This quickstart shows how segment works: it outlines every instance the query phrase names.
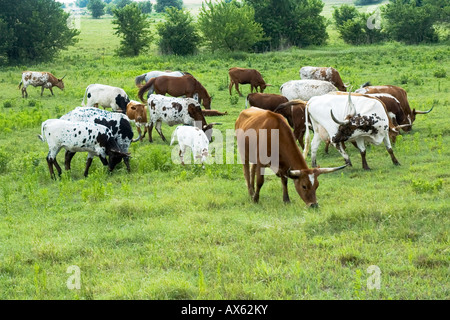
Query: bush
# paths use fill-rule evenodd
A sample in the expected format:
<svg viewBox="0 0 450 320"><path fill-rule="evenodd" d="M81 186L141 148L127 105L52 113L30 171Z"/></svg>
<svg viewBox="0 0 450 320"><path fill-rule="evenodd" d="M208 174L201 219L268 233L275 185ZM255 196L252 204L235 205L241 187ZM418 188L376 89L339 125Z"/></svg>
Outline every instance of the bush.
<svg viewBox="0 0 450 320"><path fill-rule="evenodd" d="M131 56L139 55L140 51L146 46L147 46L152 39L148 25L149 25L147 15L143 13L136 3L128 5L121 9L117 8L113 10L114 18L113 23L117 26L113 28L116 30L115 34L122 37L120 48L118 50L118 55Z"/></svg>
<svg viewBox="0 0 450 320"><path fill-rule="evenodd" d="M211 0L203 2L198 18L199 27L208 46L213 53L217 49L224 49L230 51L248 51L254 44L263 39L263 30L260 24L255 22L255 13L253 8L247 5L242 5L234 0L228 3L223 1L213 4Z"/></svg>
<svg viewBox="0 0 450 320"><path fill-rule="evenodd" d="M173 7L178 9L181 10L183 5L183 1L181 0L157 0L156 3L155 7L155 11L160 13L165 11L166 7L167 8Z"/></svg>
<svg viewBox="0 0 450 320"><path fill-rule="evenodd" d="M429 4L423 4L414 0L390 0L392 1L381 9L387 22L386 29L390 36L395 40L409 44L415 44L425 42L438 42L438 36L433 25L436 21L438 17L435 8Z"/></svg>
<svg viewBox="0 0 450 320"><path fill-rule="evenodd" d="M369 29L368 21L373 19L375 12L369 13L361 13L353 6L347 5L343 5L338 8L335 8L333 12L333 18L338 31L344 42L355 45L376 43L384 40L385 36L379 28L378 30L376 24Z"/></svg>
<svg viewBox="0 0 450 320"><path fill-rule="evenodd" d="M75 38L80 31L69 28L67 22L69 14L64 12L59 3L52 0L23 0L19 1L11 0L0 0L0 61L18 63L32 61L46 61L51 59L60 51L77 42Z"/></svg>
<svg viewBox="0 0 450 320"><path fill-rule="evenodd" d="M439 70L435 70L434 73L434 77L439 78L444 78L446 77L446 73L445 69L437 69Z"/></svg>
<svg viewBox="0 0 450 320"><path fill-rule="evenodd" d="M166 9L165 18L165 22L160 23L156 26L160 37L159 44L160 51L164 54L189 55L195 53L197 50L197 44L199 40L199 36L193 23L193 19L189 11L180 10L172 7Z"/></svg>

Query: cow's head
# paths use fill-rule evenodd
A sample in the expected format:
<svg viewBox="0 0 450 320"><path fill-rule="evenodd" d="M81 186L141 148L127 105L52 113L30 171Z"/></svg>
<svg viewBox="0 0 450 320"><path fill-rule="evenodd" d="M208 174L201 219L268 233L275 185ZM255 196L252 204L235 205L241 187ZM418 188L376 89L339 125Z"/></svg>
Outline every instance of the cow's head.
<svg viewBox="0 0 450 320"><path fill-rule="evenodd" d="M316 191L319 185L317 177L323 173L328 173L333 172L344 168L348 165L343 165L343 166L332 168L313 168L297 170L288 170L286 176L294 180L294 185L297 192L306 205L311 208L315 208L318 207L316 196Z"/></svg>
<svg viewBox="0 0 450 320"><path fill-rule="evenodd" d="M129 118L129 119L134 120L139 123L146 123L147 121L147 109L145 105L131 101L131 102L128 103L127 107L127 111L126 113Z"/></svg>
<svg viewBox="0 0 450 320"><path fill-rule="evenodd" d="M215 123L211 123L202 126L202 130L204 131L206 136L207 136L209 142L212 142L212 130L214 125L221 125L221 123L219 123L213 122Z"/></svg>
<svg viewBox="0 0 450 320"><path fill-rule="evenodd" d="M66 75L64 75L61 79L57 79L57 81L55 85L57 87L62 90L64 89L64 85L63 80L64 79Z"/></svg>

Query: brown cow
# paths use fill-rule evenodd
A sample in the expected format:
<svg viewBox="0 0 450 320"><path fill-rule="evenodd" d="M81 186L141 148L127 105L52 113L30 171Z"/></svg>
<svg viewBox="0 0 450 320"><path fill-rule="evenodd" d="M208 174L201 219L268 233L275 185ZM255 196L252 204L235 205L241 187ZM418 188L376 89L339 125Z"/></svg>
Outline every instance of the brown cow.
<svg viewBox="0 0 450 320"><path fill-rule="evenodd" d="M251 91L252 93L254 88L257 93L258 91L258 87L260 88L260 92L263 93L263 92L267 86L271 86L270 84L266 84L261 75L260 72L254 69L250 69L235 67L229 69L229 75L230 79L229 90L230 96L233 84L236 90L242 98L243 96L239 90L239 84L251 84Z"/></svg>
<svg viewBox="0 0 450 320"><path fill-rule="evenodd" d="M306 131L305 120L305 110L307 102L300 100L293 100L288 102L280 104L273 112L278 113L284 116L293 130L294 136L299 143L303 150L304 144L303 138Z"/></svg>
<svg viewBox="0 0 450 320"><path fill-rule="evenodd" d="M144 86L140 87L138 94L140 100L144 102L143 95L148 90L152 87L154 87L155 93L164 95L168 94L174 97L178 97L185 96L191 98L193 98L196 93L198 96L198 101L204 105L205 109L210 109L211 103L211 97L207 91L201 83L190 74L186 74L181 77L163 76L152 78L147 82Z"/></svg>
<svg viewBox="0 0 450 320"><path fill-rule="evenodd" d="M296 190L308 207L318 207L316 199L316 190L319 184L317 179L318 175L335 171L343 168L347 165L335 168L319 168L309 169L300 150L296 144L292 131L287 124L285 119L280 115L267 110L252 107L242 111L236 121L235 126L238 147L243 165L243 169L249 193L254 202L258 202L260 190L264 182L264 171L265 167L270 167L282 181L283 193L283 202L290 202L287 188L288 178L293 179ZM278 134L278 141L272 141L272 136ZM254 187L255 176L256 174L256 191ZM274 145L279 150L273 150ZM250 169L250 163L252 163L251 172Z"/></svg>
<svg viewBox="0 0 450 320"><path fill-rule="evenodd" d="M412 129L412 125L414 122L417 114L425 114L430 113L433 107L427 111L419 111L415 109L411 110L407 97L407 92L403 88L396 86L391 85L375 86L371 86L370 83L365 83L361 88L356 90L355 92L365 94L386 93L391 95L395 97L399 102L403 111L406 115L406 119L401 123L397 120L399 125L408 124L411 126L407 127L403 127L405 128L409 128L409 130L407 129L404 131L408 131Z"/></svg>
<svg viewBox="0 0 450 320"><path fill-rule="evenodd" d="M283 96L278 94L258 93L251 93L247 95L246 103L245 107L247 108L248 105L256 107L267 110L274 111L280 104L290 101L285 97Z"/></svg>
<svg viewBox="0 0 450 320"><path fill-rule="evenodd" d="M221 116L226 115L228 114L227 110L226 112L221 112L217 110L202 110L202 114L205 116Z"/></svg>
<svg viewBox="0 0 450 320"><path fill-rule="evenodd" d="M331 67L319 67L305 66L300 69L300 75L301 79L306 79L321 80L331 82L339 90L345 92L348 85L345 85L342 80L338 71Z"/></svg>
<svg viewBox="0 0 450 320"><path fill-rule="evenodd" d="M147 106L143 104L133 100L131 100L127 105L126 114L130 120L131 121L135 123L138 132L140 137L140 139L142 142L148 130ZM144 133L142 136L141 127L144 127Z"/></svg>
<svg viewBox="0 0 450 320"><path fill-rule="evenodd" d="M64 76L60 79L57 78L52 74L48 72L44 72L24 71L22 74L22 79L18 87L22 93L22 97L28 97L27 88L30 85L35 86L33 87L41 86L41 96L43 96L43 92L45 88L49 89L52 95L54 95L51 87L55 86L63 90L64 86L63 80ZM22 83L23 86L21 90Z"/></svg>

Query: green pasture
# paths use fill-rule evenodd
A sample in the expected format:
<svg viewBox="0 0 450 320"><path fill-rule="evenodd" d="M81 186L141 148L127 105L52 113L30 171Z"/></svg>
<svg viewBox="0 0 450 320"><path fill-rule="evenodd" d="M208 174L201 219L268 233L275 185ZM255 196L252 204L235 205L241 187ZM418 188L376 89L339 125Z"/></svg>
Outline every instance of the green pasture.
<svg viewBox="0 0 450 320"><path fill-rule="evenodd" d="M353 47L336 40L334 35L327 46L259 54L239 53L202 53L192 57L160 56L153 43L139 58L119 58L113 54L120 41L113 35L110 17L96 20L82 18L80 42L49 63L0 68L0 299L448 299L450 295L449 281L450 143L450 47L443 45L404 46L398 43ZM234 66L256 68L272 86L266 92L279 94L279 86L288 80L299 79L299 68L304 65L331 66L338 69L344 81L358 87L365 82L400 85L407 90L411 106L424 111L434 105L432 113L417 116L412 132L398 137L393 151L402 166L394 166L383 145L368 147L367 158L371 171L362 171L359 152L350 145L348 151L354 165L338 172L320 176L317 196L320 209L308 210L289 181L291 204L283 204L280 179L273 175L266 177L259 204L253 203L249 197L232 139L227 141L234 153L220 157L220 141L224 143L246 101L235 93L229 96L227 69ZM221 118L207 118L207 122L218 122L212 162L203 170L200 165L189 164L184 167L170 160L176 150L153 132L154 142L134 143L131 148L131 174L121 164L110 175L96 157L87 178L83 177L86 154L79 153L73 159L71 172L64 172L58 181L51 180L45 158L49 148L37 138L43 120L58 117L80 105L87 84L100 83L123 87L132 99L137 99L134 77L149 70L188 70L202 83L213 97L212 109L229 112ZM65 79L65 90L54 89L54 97L47 91L40 98L40 88L28 87L29 99L22 99L18 85L23 70L45 70ZM345 162L334 148L326 156L321 145L317 163L323 167L339 166ZM72 267L80 269L80 289L68 289ZM374 274L367 271L370 266L377 266L381 272L379 289L371 287ZM164 124L162 130L168 139L175 128ZM64 152L59 152L58 161L64 163ZM240 89L246 95L250 89L247 84Z"/></svg>

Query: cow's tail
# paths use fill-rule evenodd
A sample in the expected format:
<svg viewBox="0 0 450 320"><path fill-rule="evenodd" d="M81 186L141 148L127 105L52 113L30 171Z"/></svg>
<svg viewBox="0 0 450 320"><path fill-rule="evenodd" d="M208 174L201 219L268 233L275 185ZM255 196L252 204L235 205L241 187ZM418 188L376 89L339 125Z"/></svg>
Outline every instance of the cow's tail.
<svg viewBox="0 0 450 320"><path fill-rule="evenodd" d="M141 101L145 103L145 101L143 97L144 93L149 90L149 88L153 86L155 81L158 78L154 77L156 78L151 78L146 84L141 87L140 88L138 92L138 96Z"/></svg>
<svg viewBox="0 0 450 320"><path fill-rule="evenodd" d="M249 108L248 107L249 97L247 94L247 97L245 101L245 109Z"/></svg>
<svg viewBox="0 0 450 320"><path fill-rule="evenodd" d="M45 122L43 122L41 126L41 134L38 134L37 137L43 142L47 141L45 139L45 132L44 134L45 128Z"/></svg>
<svg viewBox="0 0 450 320"><path fill-rule="evenodd" d="M23 83L23 80L21 80L18 86L19 91L20 90Z"/></svg>
<svg viewBox="0 0 450 320"><path fill-rule="evenodd" d="M145 79L145 77L147 74L145 73L141 75L140 75L135 78L135 84L138 88L140 86Z"/></svg>
<svg viewBox="0 0 450 320"><path fill-rule="evenodd" d="M90 86L88 86L85 91L85 93L82 101L82 105L83 107L86 106L85 101L89 87Z"/></svg>
<svg viewBox="0 0 450 320"><path fill-rule="evenodd" d="M310 145L310 137L309 122L308 107L308 103L305 108L305 127L306 131L305 136L303 155L303 157L305 160L307 156L309 151Z"/></svg>

